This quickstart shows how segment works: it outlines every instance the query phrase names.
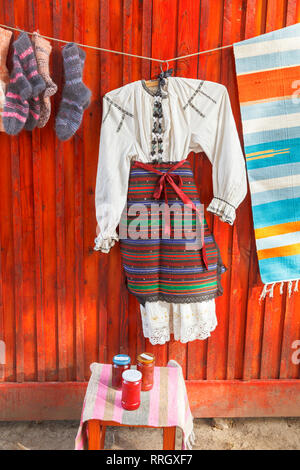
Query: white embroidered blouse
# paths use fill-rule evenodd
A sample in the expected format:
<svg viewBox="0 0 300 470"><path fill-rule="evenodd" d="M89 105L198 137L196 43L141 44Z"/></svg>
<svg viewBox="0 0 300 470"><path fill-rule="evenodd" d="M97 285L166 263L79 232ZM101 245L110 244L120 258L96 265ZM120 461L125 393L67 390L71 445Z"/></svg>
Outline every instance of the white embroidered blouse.
<svg viewBox="0 0 300 470"><path fill-rule="evenodd" d="M190 152L205 152L213 167L213 190L214 196L207 210L217 215L224 221L233 224L235 217L235 210L244 198L247 190L246 176L244 159L226 87L214 82L178 77L170 77L165 79L162 95L163 126L162 161L175 162L185 159ZM145 81L140 80L111 91L103 97L103 114L95 197L97 222L99 232L95 242L95 249L107 253L118 239L116 230L126 203L131 160L138 160L146 163L152 161L151 149L153 118L153 102L156 94L146 86Z"/></svg>

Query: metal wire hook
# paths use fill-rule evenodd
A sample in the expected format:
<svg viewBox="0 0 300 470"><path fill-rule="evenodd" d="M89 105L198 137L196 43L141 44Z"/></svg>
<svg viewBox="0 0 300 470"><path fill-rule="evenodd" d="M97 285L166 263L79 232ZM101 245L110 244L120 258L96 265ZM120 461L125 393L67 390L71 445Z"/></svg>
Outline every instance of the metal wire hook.
<svg viewBox="0 0 300 470"><path fill-rule="evenodd" d="M167 67L166 72L169 68L169 64L167 60L165 60L161 62L160 66L161 72L164 72L162 65L163 64L167 64Z"/></svg>

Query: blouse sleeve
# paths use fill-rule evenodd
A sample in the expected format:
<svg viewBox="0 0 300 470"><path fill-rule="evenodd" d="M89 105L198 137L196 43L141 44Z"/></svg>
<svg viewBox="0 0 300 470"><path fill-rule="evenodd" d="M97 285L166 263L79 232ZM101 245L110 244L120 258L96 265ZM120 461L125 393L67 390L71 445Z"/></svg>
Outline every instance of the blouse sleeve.
<svg viewBox="0 0 300 470"><path fill-rule="evenodd" d="M236 210L245 197L247 192L247 182L244 158L231 107L228 93L226 88L222 85L218 85L218 89L216 99L212 101L205 120L206 124L199 129L198 142L208 157L212 164L213 192L214 196L207 209L209 211L219 216L221 220L233 225L236 215Z"/></svg>
<svg viewBox="0 0 300 470"><path fill-rule="evenodd" d="M97 236L95 240L95 250L107 253L119 238L116 230L126 203L131 157L133 153L133 141L132 137L133 115L127 110L119 105L117 101L105 95L103 101L103 113L101 131L95 194L95 199L97 226Z"/></svg>

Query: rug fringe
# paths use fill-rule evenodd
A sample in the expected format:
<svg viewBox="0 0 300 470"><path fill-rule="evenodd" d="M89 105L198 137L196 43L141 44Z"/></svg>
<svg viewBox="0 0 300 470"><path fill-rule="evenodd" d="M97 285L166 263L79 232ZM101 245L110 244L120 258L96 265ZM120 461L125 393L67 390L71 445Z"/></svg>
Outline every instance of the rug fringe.
<svg viewBox="0 0 300 470"><path fill-rule="evenodd" d="M289 299L295 292L299 292L299 283L300 279L296 279L294 280L284 281L265 284L261 293L260 298L259 297L260 302L267 297L268 294L271 299L274 295L274 289L277 284L280 284L280 295L282 295L283 294L284 284L287 284L287 290ZM293 283L295 282L294 289L293 287Z"/></svg>

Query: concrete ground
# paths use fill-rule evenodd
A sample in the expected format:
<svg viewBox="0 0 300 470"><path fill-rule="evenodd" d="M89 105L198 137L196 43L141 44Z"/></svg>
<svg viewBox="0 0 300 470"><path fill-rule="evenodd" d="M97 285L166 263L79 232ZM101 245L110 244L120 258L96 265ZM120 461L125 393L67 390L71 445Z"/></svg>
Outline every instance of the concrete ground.
<svg viewBox="0 0 300 470"><path fill-rule="evenodd" d="M269 450L273 449L300 450L300 418L293 418L249 419L223 419L219 420L199 419L194 420L196 439L195 450ZM28 449L33 450L72 450L74 446L74 440L78 426L78 422L68 421L49 421L47 422L0 422L0 450ZM162 448L162 430L157 430L126 428L108 428L105 448L117 450L128 450L143 449L158 450ZM177 430L177 449L180 449L180 432Z"/></svg>

